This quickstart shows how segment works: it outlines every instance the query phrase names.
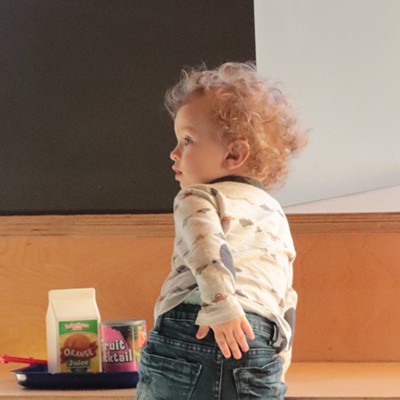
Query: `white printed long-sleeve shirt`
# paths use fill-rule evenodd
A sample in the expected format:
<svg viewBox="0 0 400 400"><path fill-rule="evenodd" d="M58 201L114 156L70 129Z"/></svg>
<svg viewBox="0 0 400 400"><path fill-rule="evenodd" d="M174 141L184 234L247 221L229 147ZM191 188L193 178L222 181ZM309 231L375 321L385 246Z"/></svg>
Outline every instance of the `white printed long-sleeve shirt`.
<svg viewBox="0 0 400 400"><path fill-rule="evenodd" d="M263 316L275 323L278 328L278 339L285 372L290 362L297 295L292 286L295 251L287 220L278 202L269 195L258 182L242 177L231 176L220 179L210 184L197 184L181 190L177 195L174 202L175 240L172 261L172 269L164 284L155 308L155 318L182 303L198 298L201 308L195 324L207 326L228 321L250 312Z"/></svg>

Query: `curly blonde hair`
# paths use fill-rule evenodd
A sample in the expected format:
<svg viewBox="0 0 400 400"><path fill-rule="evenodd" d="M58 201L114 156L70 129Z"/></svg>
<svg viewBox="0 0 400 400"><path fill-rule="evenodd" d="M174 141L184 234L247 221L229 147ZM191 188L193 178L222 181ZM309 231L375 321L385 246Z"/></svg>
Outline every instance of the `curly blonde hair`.
<svg viewBox="0 0 400 400"><path fill-rule="evenodd" d="M296 154L307 142L307 133L300 125L292 107L285 95L274 84L258 75L255 64L250 62L246 63L228 62L213 70L208 70L203 66L196 68L183 70L180 81L166 92L165 99L165 105L174 120L181 107L195 97L211 94L212 104L215 120L221 128L223 139L231 140L236 139L243 139L248 142L250 149L250 155L246 163L247 172L249 177L260 180L267 189L283 183L288 175L290 158Z"/></svg>

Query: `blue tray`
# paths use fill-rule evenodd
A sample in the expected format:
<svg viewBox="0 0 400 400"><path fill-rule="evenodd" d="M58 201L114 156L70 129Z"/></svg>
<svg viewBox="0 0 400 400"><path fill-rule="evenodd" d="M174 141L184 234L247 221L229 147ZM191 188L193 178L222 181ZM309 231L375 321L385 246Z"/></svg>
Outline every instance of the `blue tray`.
<svg viewBox="0 0 400 400"><path fill-rule="evenodd" d="M14 370L18 384L24 387L34 389L65 389L69 390L82 389L112 389L131 388L136 387L138 380L138 372L115 372L93 373L48 373L47 366L39 365L34 365L25 368Z"/></svg>

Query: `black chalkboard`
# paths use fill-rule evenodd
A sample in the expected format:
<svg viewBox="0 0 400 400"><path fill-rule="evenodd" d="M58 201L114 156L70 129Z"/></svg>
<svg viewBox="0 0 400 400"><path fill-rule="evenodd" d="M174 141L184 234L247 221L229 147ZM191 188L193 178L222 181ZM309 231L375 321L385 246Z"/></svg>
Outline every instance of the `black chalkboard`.
<svg viewBox="0 0 400 400"><path fill-rule="evenodd" d="M174 145L173 125L163 106L163 95L166 89L178 80L181 67L202 64L212 67L229 60L244 61L255 59L253 0L0 0L0 215L37 214L124 213L159 213L171 211L173 198L179 187L173 176L169 154Z"/></svg>

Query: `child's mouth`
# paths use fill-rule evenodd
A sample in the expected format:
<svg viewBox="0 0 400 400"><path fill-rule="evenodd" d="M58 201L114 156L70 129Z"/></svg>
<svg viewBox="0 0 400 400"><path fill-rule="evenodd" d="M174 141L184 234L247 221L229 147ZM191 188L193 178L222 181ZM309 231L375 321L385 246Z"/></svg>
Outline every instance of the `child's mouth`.
<svg viewBox="0 0 400 400"><path fill-rule="evenodd" d="M173 170L175 174L175 179L178 179L182 174L182 172L176 168L174 167L172 167Z"/></svg>

